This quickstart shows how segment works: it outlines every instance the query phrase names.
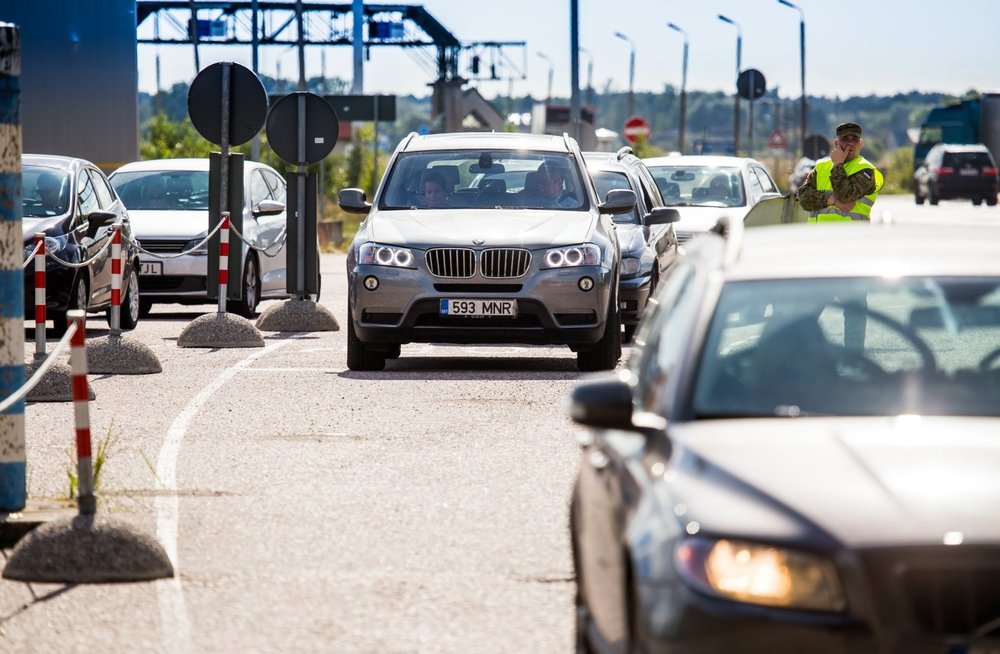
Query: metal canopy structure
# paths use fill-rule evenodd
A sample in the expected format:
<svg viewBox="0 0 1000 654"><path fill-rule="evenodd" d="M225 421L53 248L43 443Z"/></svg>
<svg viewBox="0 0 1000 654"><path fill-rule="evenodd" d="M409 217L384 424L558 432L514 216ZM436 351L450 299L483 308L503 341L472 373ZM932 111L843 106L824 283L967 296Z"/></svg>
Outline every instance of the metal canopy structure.
<svg viewBox="0 0 1000 654"><path fill-rule="evenodd" d="M196 62L198 47L204 45L303 46L332 46L353 45L353 9L351 3L291 2L268 0L137 0L137 18L138 44L194 46ZM395 46L425 53L421 62L439 82L457 80L513 80L526 78L525 42L475 42L464 44L421 5L367 4L362 7L366 24L364 47ZM509 50L521 51L520 64L507 54ZM426 54L429 49L437 50L433 55Z"/></svg>

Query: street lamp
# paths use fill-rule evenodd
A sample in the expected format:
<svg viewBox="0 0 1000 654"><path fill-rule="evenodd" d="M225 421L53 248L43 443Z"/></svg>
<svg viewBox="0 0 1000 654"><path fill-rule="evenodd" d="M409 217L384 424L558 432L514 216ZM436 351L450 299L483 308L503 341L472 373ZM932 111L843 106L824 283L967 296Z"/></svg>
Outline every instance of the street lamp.
<svg viewBox="0 0 1000 654"><path fill-rule="evenodd" d="M546 102L547 104L551 103L552 98L553 78L553 65L551 59L545 54L539 51L537 55L544 60L548 62L548 74L547 95Z"/></svg>
<svg viewBox="0 0 1000 654"><path fill-rule="evenodd" d="M592 84L593 64L593 58L591 53L588 49L580 47L579 51L587 55L588 60L587 73L587 107L593 107L593 88Z"/></svg>
<svg viewBox="0 0 1000 654"><path fill-rule="evenodd" d="M686 84L688 57L688 37L687 32L672 22L667 24L668 28L681 33L684 38L682 64L682 76L680 101L679 131L678 136L678 151L683 154L684 150L686 111Z"/></svg>
<svg viewBox="0 0 1000 654"><path fill-rule="evenodd" d="M736 75L737 83L741 72L742 31L739 24L724 15L719 14L718 19L726 23L733 25L737 30L736 61ZM739 94L737 90L734 101L734 155L738 155L739 149L740 106Z"/></svg>
<svg viewBox="0 0 1000 654"><path fill-rule="evenodd" d="M634 102L634 91L635 55L635 46L634 42L631 38L620 32L615 32L614 35L619 38L628 42L630 46L629 79L629 87L627 99L627 111L628 117L633 116Z"/></svg>
<svg viewBox="0 0 1000 654"><path fill-rule="evenodd" d="M807 103L805 85L805 32L804 13L801 8L787 0L778 0L779 4L795 9L799 12L800 18L800 64L801 86L800 111L800 130L802 153L805 157L805 145L807 125Z"/></svg>

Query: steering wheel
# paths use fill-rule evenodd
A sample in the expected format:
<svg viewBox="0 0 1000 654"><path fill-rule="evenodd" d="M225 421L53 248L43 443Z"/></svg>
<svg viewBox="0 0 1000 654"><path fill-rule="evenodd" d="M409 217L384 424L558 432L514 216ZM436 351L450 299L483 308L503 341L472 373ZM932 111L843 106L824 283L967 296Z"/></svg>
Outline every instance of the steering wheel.
<svg viewBox="0 0 1000 654"><path fill-rule="evenodd" d="M853 311L859 312L888 328L898 334L911 344L922 360L922 370L931 371L937 371L937 363L934 354L928 345L916 332L913 328L885 314L867 307L853 306L839 302L835 302L830 305L840 307L844 312ZM889 375L886 371L875 362L860 353L840 346L845 351L841 354L845 359L857 364L868 371L876 374ZM1000 356L1000 348L990 356Z"/></svg>

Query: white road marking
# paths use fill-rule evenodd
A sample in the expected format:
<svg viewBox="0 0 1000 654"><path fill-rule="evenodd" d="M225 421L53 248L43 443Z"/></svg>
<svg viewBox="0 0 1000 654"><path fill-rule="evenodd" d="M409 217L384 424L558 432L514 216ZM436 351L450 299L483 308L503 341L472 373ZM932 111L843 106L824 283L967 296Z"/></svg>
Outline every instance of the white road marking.
<svg viewBox="0 0 1000 654"><path fill-rule="evenodd" d="M292 341L283 339L253 353L226 370L194 397L180 413L170 427L158 457L156 471L159 492L156 497L157 535L174 568L174 578L156 582L160 610L164 649L168 652L184 653L192 651L189 621L183 594L177 542L179 507L176 483L177 461L184 436L191 421L212 395L238 372L245 369L256 360L288 344Z"/></svg>

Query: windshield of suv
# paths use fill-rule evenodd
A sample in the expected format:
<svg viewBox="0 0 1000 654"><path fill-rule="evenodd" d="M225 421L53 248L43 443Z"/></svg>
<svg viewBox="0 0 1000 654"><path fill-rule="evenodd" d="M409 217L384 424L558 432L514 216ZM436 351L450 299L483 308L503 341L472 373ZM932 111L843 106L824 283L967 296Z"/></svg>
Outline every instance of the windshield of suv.
<svg viewBox="0 0 1000 654"><path fill-rule="evenodd" d="M139 171L114 173L110 178L110 182L127 208L131 210L207 210L209 197L209 176L207 171L188 171Z"/></svg>
<svg viewBox="0 0 1000 654"><path fill-rule="evenodd" d="M623 172L602 170L598 171L593 171L591 175L597 192L598 198L603 201L609 191L617 189L633 190L629 182L627 175ZM637 207L633 207L632 211L628 213L613 216L614 222L619 223L641 224Z"/></svg>
<svg viewBox="0 0 1000 654"><path fill-rule="evenodd" d="M379 205L379 209L450 209L454 208L582 210L590 207L582 176L574 160L570 155L545 152L489 150L457 150L409 153L400 154L388 175Z"/></svg>
<svg viewBox="0 0 1000 654"><path fill-rule="evenodd" d="M70 178L67 172L59 169L39 166L22 166L22 189L23 217L45 217L61 215L67 212L69 208L69 198Z"/></svg>
<svg viewBox="0 0 1000 654"><path fill-rule="evenodd" d="M722 291L698 368L693 404L698 417L829 415L1000 415L1000 278L900 278L819 279L731 282Z"/></svg>
<svg viewBox="0 0 1000 654"><path fill-rule="evenodd" d="M737 207L746 205L745 194L739 168L733 167L698 166L647 166L662 195L665 205L669 207L695 206L718 207Z"/></svg>

